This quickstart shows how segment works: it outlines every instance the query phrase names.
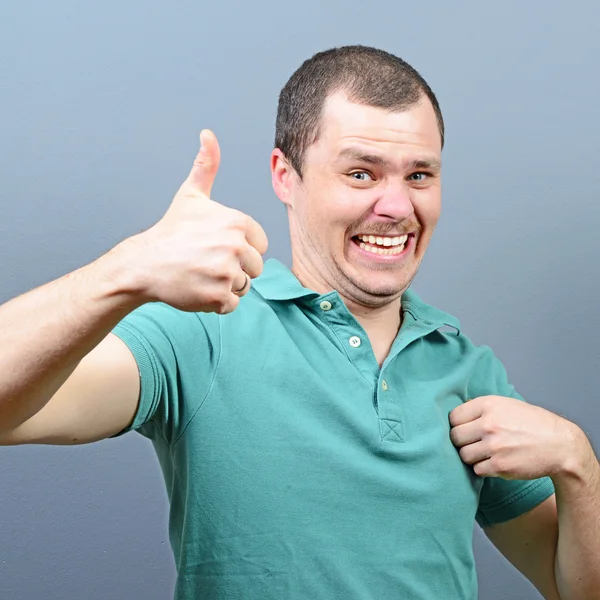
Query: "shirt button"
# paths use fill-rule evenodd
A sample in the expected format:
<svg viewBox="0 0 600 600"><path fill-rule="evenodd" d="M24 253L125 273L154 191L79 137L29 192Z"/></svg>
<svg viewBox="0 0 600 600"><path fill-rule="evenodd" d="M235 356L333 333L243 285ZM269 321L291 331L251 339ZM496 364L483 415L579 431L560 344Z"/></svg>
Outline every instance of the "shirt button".
<svg viewBox="0 0 600 600"><path fill-rule="evenodd" d="M356 336L352 336L351 338L350 336L349 343L350 345L355 348L360 346L361 342L360 338Z"/></svg>
<svg viewBox="0 0 600 600"><path fill-rule="evenodd" d="M328 301L325 300L320 303L320 308L324 311L328 311L332 308L332 304Z"/></svg>
<svg viewBox="0 0 600 600"><path fill-rule="evenodd" d="M383 379L382 384L382 389L385 391L387 391L388 387L388 385L385 379L384 381Z"/></svg>

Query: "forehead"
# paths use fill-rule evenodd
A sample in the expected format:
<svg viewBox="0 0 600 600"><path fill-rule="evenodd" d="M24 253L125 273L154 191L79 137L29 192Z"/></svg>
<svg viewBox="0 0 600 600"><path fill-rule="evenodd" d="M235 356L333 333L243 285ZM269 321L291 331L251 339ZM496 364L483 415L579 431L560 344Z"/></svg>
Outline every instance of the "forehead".
<svg viewBox="0 0 600 600"><path fill-rule="evenodd" d="M441 152L441 138L435 113L430 101L425 97L417 104L403 111L395 112L375 107L350 102L344 92L338 92L327 99L323 108L320 124L320 135L313 147L317 154L326 153L330 159L335 159L344 148L356 144L394 155L407 152L439 156Z"/></svg>

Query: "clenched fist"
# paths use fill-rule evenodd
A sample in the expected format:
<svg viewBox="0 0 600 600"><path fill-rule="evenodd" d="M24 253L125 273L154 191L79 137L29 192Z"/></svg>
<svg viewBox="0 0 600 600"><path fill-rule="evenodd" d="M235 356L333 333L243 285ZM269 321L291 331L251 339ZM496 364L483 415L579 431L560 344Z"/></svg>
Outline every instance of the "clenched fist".
<svg viewBox="0 0 600 600"><path fill-rule="evenodd" d="M262 255L266 252L268 243L265 232L255 220L239 211L224 206L210 199L211 190L220 162L220 152L216 135L205 129L200 135L201 147L189 175L178 191L164 217L150 229L125 241L121 248L135 273L136 287L144 302L161 301L184 311L227 313L233 311L250 287L250 280L261 274L263 267Z"/></svg>
<svg viewBox="0 0 600 600"><path fill-rule="evenodd" d="M588 451L589 445L582 431L571 422L549 411L513 398L497 396L485 396L473 399L455 408L449 415L451 440L458 449L463 462L472 466L476 475L528 480L548 476L552 477L559 476L572 464L579 461Z"/></svg>

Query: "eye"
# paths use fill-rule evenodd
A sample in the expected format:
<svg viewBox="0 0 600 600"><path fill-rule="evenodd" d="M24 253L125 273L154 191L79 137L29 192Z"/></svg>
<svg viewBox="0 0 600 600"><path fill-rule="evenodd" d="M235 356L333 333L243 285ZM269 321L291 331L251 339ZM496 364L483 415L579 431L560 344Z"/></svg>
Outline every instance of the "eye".
<svg viewBox="0 0 600 600"><path fill-rule="evenodd" d="M415 172L409 176L409 180L416 182L424 182L430 175L429 173L423 172Z"/></svg>
<svg viewBox="0 0 600 600"><path fill-rule="evenodd" d="M373 178L368 172L364 171L354 171L356 172L349 173L349 176L357 181L364 181L373 180Z"/></svg>

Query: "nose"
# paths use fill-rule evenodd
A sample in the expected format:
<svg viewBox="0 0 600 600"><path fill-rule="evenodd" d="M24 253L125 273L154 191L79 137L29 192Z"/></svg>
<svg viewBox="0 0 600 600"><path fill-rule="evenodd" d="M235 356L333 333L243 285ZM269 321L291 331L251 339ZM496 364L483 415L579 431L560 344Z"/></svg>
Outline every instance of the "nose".
<svg viewBox="0 0 600 600"><path fill-rule="evenodd" d="M410 190L405 186L394 185L386 188L378 199L373 208L373 212L378 216L390 218L396 221L401 221L413 215L414 209L410 195Z"/></svg>

